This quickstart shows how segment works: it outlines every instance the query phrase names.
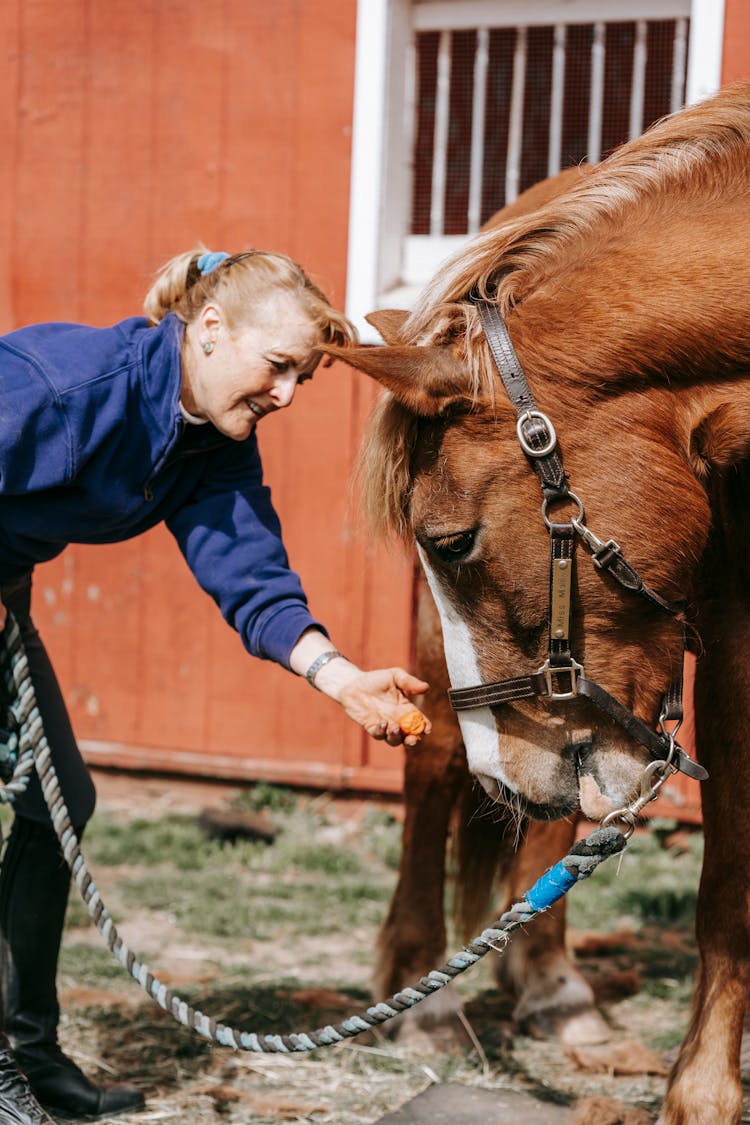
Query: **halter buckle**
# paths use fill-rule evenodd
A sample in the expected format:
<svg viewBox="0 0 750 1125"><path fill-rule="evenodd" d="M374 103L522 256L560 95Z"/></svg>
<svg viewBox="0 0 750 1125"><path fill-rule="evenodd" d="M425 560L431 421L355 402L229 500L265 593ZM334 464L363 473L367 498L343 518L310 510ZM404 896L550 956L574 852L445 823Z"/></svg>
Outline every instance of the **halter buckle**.
<svg viewBox="0 0 750 1125"><path fill-rule="evenodd" d="M573 660L564 665L552 665L548 658L536 673L544 676L547 689L546 696L553 701L562 701L576 698L578 694L577 685L578 677L582 675L584 671L583 666ZM555 690L559 686L557 677L569 675L569 686L567 691Z"/></svg>
<svg viewBox="0 0 750 1125"><path fill-rule="evenodd" d="M557 444L557 438L555 429L550 419L543 413L534 409L530 409L521 414L518 418L516 428L519 442L524 452L531 458L542 458L548 456L555 448ZM544 439L542 446L532 446L525 430L535 419L540 423L534 436L544 433Z"/></svg>

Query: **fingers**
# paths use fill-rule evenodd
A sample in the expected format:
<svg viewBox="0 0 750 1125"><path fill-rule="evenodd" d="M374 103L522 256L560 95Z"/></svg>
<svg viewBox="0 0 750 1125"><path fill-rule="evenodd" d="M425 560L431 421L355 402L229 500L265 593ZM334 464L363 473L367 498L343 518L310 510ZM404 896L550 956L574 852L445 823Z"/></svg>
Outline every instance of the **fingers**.
<svg viewBox="0 0 750 1125"><path fill-rule="evenodd" d="M423 680L419 679L401 668L393 668L393 674L394 682L399 689L405 694L410 695L422 694L429 689L429 684Z"/></svg>
<svg viewBox="0 0 750 1125"><path fill-rule="evenodd" d="M413 710L410 715L418 715L422 721L418 729L405 727L402 722L396 723L389 723L386 733L386 740L390 745L395 746L403 744L408 747L416 746L424 735L430 733L432 728L428 718L420 712Z"/></svg>
<svg viewBox="0 0 750 1125"><path fill-rule="evenodd" d="M363 724L366 733L375 740L385 741L391 746L395 747L402 744L408 747L416 746L424 734L429 734L431 730L430 720L425 719L425 729L419 735L405 734L397 724L384 721L376 723L367 723Z"/></svg>
<svg viewBox="0 0 750 1125"><path fill-rule="evenodd" d="M402 744L405 740L405 736L398 726L395 727L389 726L386 735L386 742L391 746L397 746Z"/></svg>
<svg viewBox="0 0 750 1125"><path fill-rule="evenodd" d="M402 744L413 745L419 740L412 736L405 736L398 726L390 725L385 722L374 725L365 725L364 728L367 734L375 740L386 741L388 745L395 747Z"/></svg>

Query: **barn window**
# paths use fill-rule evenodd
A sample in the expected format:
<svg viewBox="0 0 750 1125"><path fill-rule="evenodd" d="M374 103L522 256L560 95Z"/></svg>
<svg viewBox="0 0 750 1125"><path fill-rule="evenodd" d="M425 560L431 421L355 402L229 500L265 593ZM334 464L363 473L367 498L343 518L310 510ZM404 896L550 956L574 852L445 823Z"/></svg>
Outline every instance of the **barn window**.
<svg viewBox="0 0 750 1125"><path fill-rule="evenodd" d="M412 234L459 234L475 232L490 215L535 182L583 160L595 161L619 144L640 134L654 120L681 107L684 99L688 21L684 18L527 27L417 30L415 38L416 79Z"/></svg>
<svg viewBox="0 0 750 1125"><path fill-rule="evenodd" d="M469 0L360 0L348 300L350 315L388 304L407 307L441 261L494 213L530 185L574 163L596 161L664 115L718 87L718 78L696 83L696 76L711 72L707 26L720 43L722 0L651 0ZM357 177L365 162L367 182L357 195ZM371 74L369 87L362 88L361 67ZM383 65L379 76L372 65L379 52ZM695 96L690 98L691 69Z"/></svg>

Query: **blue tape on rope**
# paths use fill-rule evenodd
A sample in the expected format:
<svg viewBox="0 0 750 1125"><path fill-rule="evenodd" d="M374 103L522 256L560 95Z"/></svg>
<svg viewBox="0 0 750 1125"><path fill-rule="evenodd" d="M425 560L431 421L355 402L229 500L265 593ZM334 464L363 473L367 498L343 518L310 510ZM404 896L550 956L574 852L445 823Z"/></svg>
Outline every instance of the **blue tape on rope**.
<svg viewBox="0 0 750 1125"><path fill-rule="evenodd" d="M561 860L538 879L525 896L525 900L531 906L534 911L540 911L548 908L565 895L577 880L566 868Z"/></svg>

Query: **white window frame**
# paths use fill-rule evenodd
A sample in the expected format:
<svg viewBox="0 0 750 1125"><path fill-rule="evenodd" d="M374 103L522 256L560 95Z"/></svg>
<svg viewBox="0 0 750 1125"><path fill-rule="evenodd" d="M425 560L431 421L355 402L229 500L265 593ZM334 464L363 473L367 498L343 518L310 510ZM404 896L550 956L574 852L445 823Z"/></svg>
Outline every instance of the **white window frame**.
<svg viewBox="0 0 750 1125"><path fill-rule="evenodd" d="M438 25L444 28L558 24L563 17L565 23L655 18L653 0L567 0L563 7L558 0L358 0L346 305L346 311L359 330L362 342L379 343L381 337L363 320L366 313L380 307L411 307L420 287L434 272L436 260L441 260L465 241L465 236L443 236L439 243L406 237L411 194L410 164L415 92L406 84L415 71L411 57L413 27ZM659 0L658 18L684 18L688 4L691 24L687 70L686 101L689 105L713 95L720 88L723 46L724 0Z"/></svg>

